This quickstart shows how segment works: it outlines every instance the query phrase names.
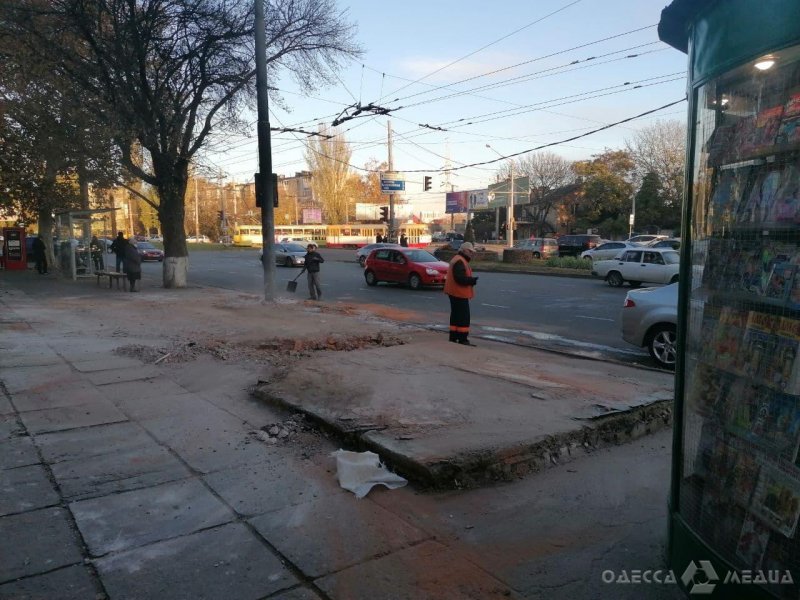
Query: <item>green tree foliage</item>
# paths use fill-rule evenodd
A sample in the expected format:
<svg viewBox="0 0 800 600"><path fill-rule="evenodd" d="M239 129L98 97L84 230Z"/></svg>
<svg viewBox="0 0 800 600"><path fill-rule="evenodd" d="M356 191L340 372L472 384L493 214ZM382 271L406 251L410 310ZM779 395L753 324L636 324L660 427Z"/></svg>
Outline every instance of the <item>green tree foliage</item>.
<svg viewBox="0 0 800 600"><path fill-rule="evenodd" d="M473 226L472 219L467 221L464 235L464 239L466 242L470 242L474 244L476 240L475 232Z"/></svg>
<svg viewBox="0 0 800 600"><path fill-rule="evenodd" d="M624 150L607 150L602 154L594 156L591 160L576 162L573 167L576 175L582 184L583 192L581 200L575 204L574 209L566 226L572 231L584 231L590 228L600 228L600 235L607 237L619 237L627 232L628 215L631 211L634 189L633 182L635 165L629 153Z"/></svg>
<svg viewBox="0 0 800 600"><path fill-rule="evenodd" d="M635 227L637 231L644 231L653 229L657 231L661 229L664 215L664 205L661 193L661 186L659 178L655 172L650 172L645 175L640 188L635 197Z"/></svg>

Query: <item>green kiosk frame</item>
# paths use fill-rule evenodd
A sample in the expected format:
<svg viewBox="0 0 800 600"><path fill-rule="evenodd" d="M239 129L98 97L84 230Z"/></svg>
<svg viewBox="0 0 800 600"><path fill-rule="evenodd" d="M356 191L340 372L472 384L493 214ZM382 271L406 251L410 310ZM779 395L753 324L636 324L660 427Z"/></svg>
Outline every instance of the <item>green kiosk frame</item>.
<svg viewBox="0 0 800 600"><path fill-rule="evenodd" d="M671 568L689 596L716 598L799 598L800 590L800 365L800 0L675 0L661 13L659 39L688 54L689 118L679 300L679 355L676 367L673 461L669 513L668 557Z"/></svg>

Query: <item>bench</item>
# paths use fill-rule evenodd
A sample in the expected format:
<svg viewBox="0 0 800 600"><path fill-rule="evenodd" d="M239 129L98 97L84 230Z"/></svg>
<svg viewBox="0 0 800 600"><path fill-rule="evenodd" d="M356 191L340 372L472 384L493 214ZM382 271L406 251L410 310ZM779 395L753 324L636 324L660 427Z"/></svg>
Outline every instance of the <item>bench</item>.
<svg viewBox="0 0 800 600"><path fill-rule="evenodd" d="M100 281L102 277L109 277L109 288L110 290L115 279L117 283L117 289L120 289L120 282L122 282L122 289L127 290L127 279L124 273L118 272L101 271L94 273L97 277L97 285L100 286Z"/></svg>

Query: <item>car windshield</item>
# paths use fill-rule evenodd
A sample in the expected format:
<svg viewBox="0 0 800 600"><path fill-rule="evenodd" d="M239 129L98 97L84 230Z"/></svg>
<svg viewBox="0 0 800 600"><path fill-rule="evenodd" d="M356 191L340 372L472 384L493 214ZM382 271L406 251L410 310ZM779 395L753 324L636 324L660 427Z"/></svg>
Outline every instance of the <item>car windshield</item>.
<svg viewBox="0 0 800 600"><path fill-rule="evenodd" d="M150 243L148 242L137 242L137 247L138 249L151 250L156 248Z"/></svg>
<svg viewBox="0 0 800 600"><path fill-rule="evenodd" d="M299 244L285 244L285 248L287 252L301 252L305 253L306 252L306 248L305 248Z"/></svg>
<svg viewBox="0 0 800 600"><path fill-rule="evenodd" d="M679 253L675 251L666 252L662 253L664 260L666 264L678 264L680 259Z"/></svg>
<svg viewBox="0 0 800 600"><path fill-rule="evenodd" d="M412 250L405 253L408 259L412 262L420 263L437 262L440 260L425 250Z"/></svg>

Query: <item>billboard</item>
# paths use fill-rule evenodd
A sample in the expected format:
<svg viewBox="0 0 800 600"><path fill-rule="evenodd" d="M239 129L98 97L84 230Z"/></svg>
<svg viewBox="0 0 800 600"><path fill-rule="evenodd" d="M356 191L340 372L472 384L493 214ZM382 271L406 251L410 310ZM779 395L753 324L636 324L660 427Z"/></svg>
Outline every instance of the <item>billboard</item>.
<svg viewBox="0 0 800 600"><path fill-rule="evenodd" d="M446 195L446 203L445 214L464 213L468 212L468 192L464 191L459 192L448 192Z"/></svg>
<svg viewBox="0 0 800 600"><path fill-rule="evenodd" d="M321 209L302 209L302 220L303 224L318 224L322 223L322 213Z"/></svg>
<svg viewBox="0 0 800 600"><path fill-rule="evenodd" d="M489 207L488 191L484 189L482 190L471 190L467 191L468 197L468 207L470 211L475 210L481 210Z"/></svg>

